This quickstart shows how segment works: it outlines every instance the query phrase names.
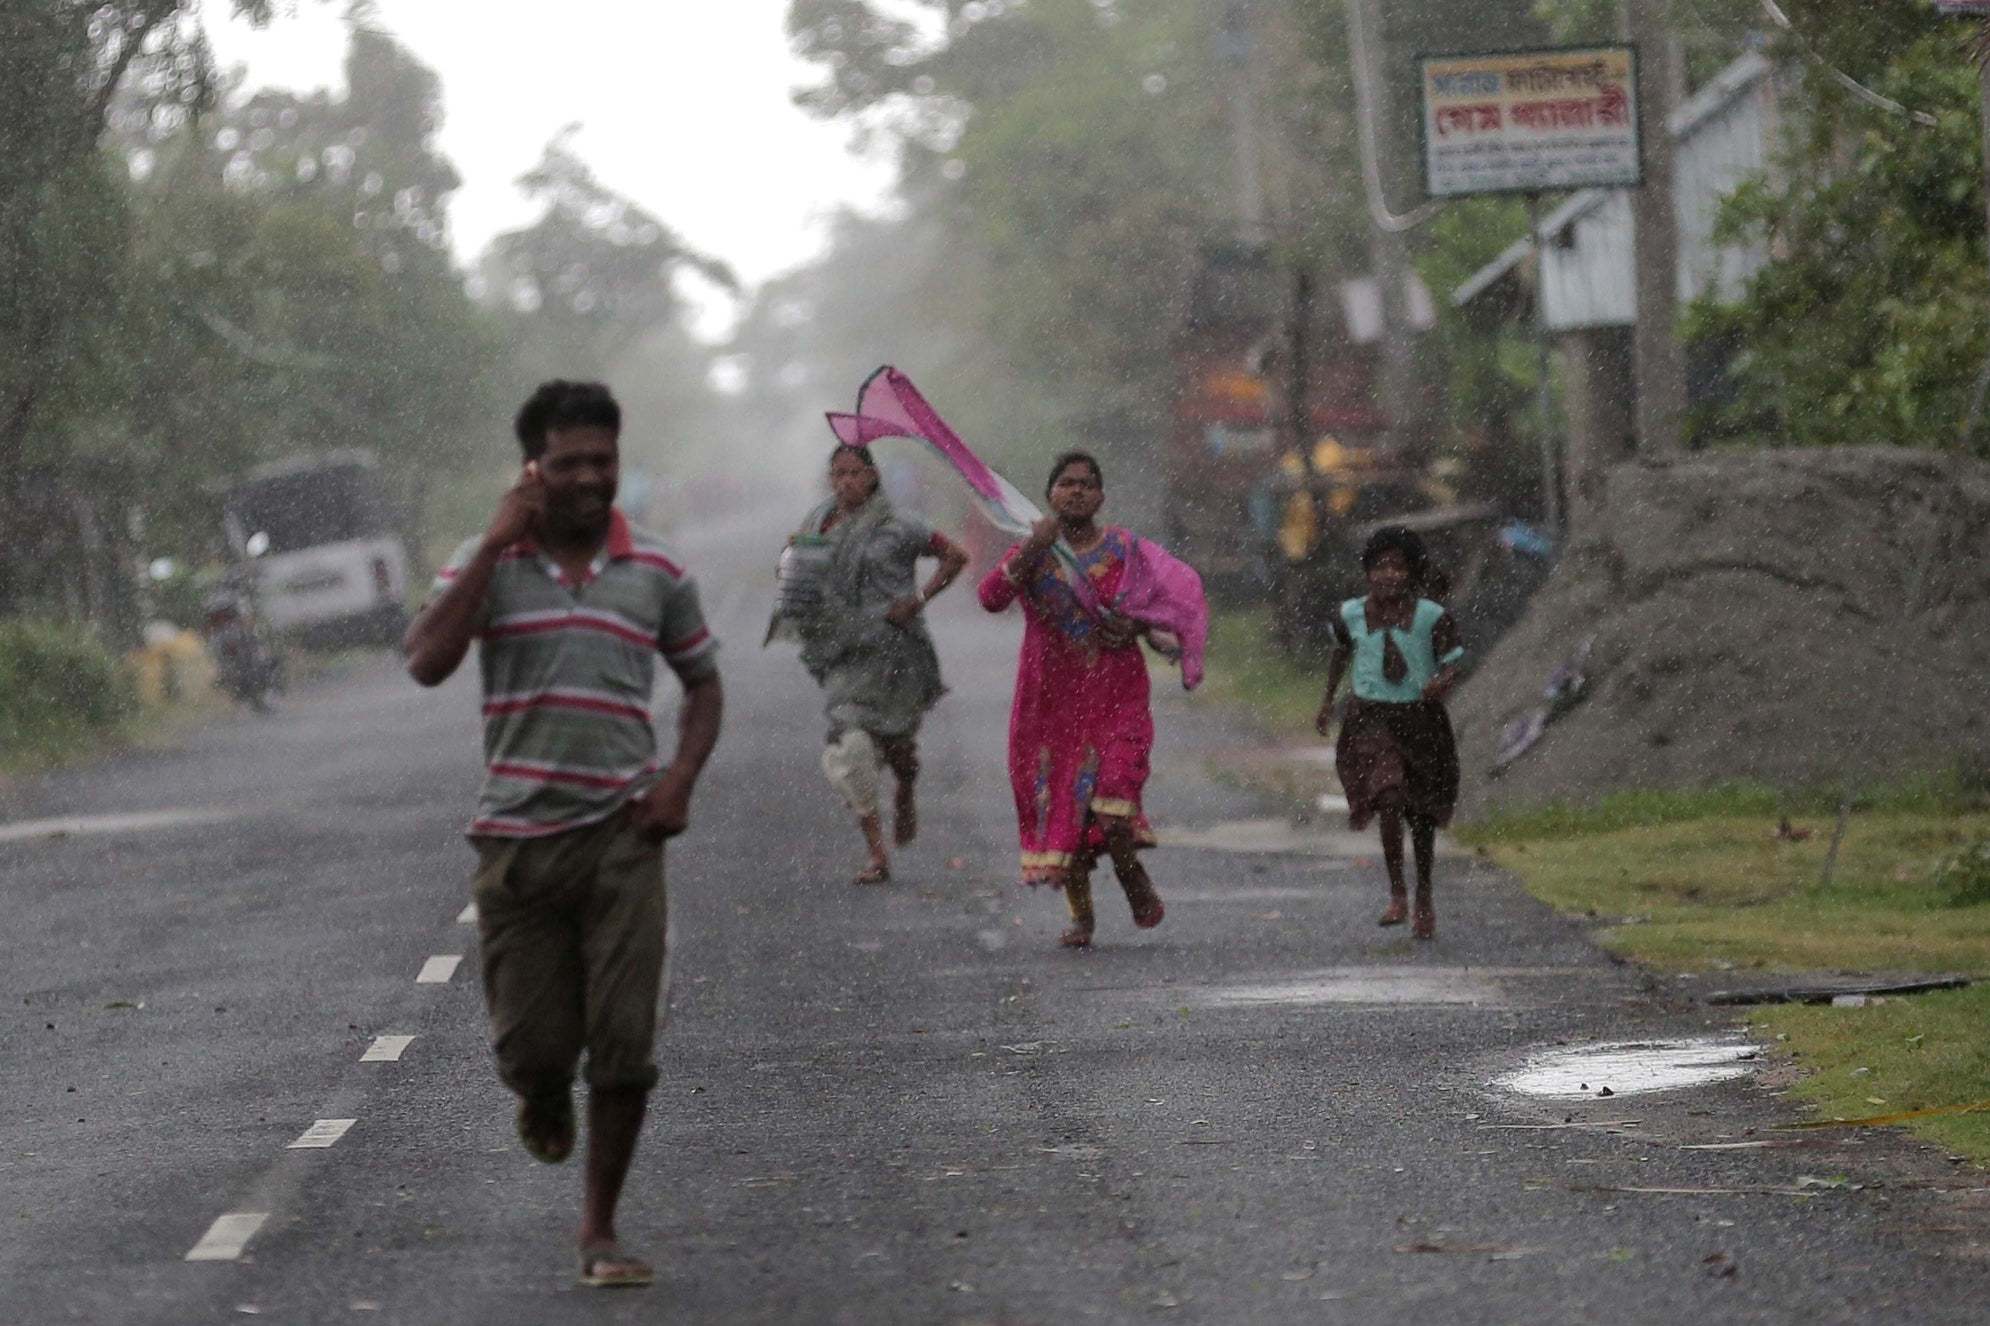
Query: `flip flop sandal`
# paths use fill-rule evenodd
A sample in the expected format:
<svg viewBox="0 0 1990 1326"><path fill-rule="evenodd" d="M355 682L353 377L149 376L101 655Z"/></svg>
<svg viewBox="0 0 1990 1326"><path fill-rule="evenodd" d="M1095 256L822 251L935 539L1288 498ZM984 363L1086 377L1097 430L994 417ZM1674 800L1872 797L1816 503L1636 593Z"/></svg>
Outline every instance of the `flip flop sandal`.
<svg viewBox="0 0 1990 1326"><path fill-rule="evenodd" d="M1073 926L1065 930L1060 936L1058 942L1060 946L1069 948L1088 949L1092 946L1093 939L1092 932Z"/></svg>
<svg viewBox="0 0 1990 1326"><path fill-rule="evenodd" d="M528 1154L543 1163L558 1164L569 1158L575 1144L576 1128L573 1103L570 1095L520 1099L516 1118L517 1135Z"/></svg>
<svg viewBox="0 0 1990 1326"><path fill-rule="evenodd" d="M870 866L853 878L852 884L858 886L889 884L891 877L888 866Z"/></svg>
<svg viewBox="0 0 1990 1326"><path fill-rule="evenodd" d="M610 1244L583 1250L580 1257L579 1283L583 1286L597 1288L631 1288L651 1285L654 1281L654 1270L645 1262Z"/></svg>

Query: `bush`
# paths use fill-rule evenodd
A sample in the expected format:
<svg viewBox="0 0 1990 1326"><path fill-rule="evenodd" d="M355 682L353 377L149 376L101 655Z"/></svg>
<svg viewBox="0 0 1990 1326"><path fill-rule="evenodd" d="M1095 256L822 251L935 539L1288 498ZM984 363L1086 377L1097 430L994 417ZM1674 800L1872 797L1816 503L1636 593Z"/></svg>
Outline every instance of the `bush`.
<svg viewBox="0 0 1990 1326"><path fill-rule="evenodd" d="M1935 869L1933 880L1944 904L1953 907L1967 907L1990 903L1990 837L1980 837L1947 857Z"/></svg>
<svg viewBox="0 0 1990 1326"><path fill-rule="evenodd" d="M71 625L17 618L0 622L0 758L39 753L56 753L78 741L113 730L133 713L136 703L133 685L115 657L88 631Z"/></svg>

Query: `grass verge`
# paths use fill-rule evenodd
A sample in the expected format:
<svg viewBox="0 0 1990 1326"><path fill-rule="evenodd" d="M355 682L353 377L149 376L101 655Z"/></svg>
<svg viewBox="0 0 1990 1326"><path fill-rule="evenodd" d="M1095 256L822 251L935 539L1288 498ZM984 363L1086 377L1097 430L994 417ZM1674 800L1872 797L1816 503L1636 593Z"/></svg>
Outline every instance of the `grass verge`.
<svg viewBox="0 0 1990 1326"><path fill-rule="evenodd" d="M1288 759L1291 748L1321 744L1312 727L1325 678L1324 669L1311 669L1294 661L1271 641L1267 610L1229 608L1213 612L1205 682L1196 694L1196 703L1213 703L1232 711L1266 740L1267 749L1224 751L1208 760L1209 773L1221 782L1266 794L1299 808L1310 807L1320 794L1335 787L1330 764Z"/></svg>
<svg viewBox="0 0 1990 1326"><path fill-rule="evenodd" d="M1271 641L1268 610L1230 608L1213 611L1207 653L1206 681L1201 693L1208 698L1243 710L1253 724L1281 741L1296 743L1310 738L1325 678L1324 669L1307 668L1294 661Z"/></svg>
<svg viewBox="0 0 1990 1326"><path fill-rule="evenodd" d="M1559 807L1499 816L1462 828L1457 835L1521 878L1535 895L1564 911L1602 918L1601 943L1627 957L1663 969L1747 968L1774 971L1952 971L1990 977L1990 801L1961 778L1933 778L1875 792L1855 805L1828 885L1823 873L1836 819L1831 799L1743 784L1694 792L1621 794L1592 807ZM1771 1006L1750 1012L1751 1025L1782 1040L1809 1073L1795 1092L1827 1118L1855 1118L1990 1100L1990 1043L1981 1032L1990 1014L1990 986L1853 1007ZM1990 1113L1914 1121L1909 1128L1979 1161L1990 1161ZM1785 817L1798 837L1777 834Z"/></svg>

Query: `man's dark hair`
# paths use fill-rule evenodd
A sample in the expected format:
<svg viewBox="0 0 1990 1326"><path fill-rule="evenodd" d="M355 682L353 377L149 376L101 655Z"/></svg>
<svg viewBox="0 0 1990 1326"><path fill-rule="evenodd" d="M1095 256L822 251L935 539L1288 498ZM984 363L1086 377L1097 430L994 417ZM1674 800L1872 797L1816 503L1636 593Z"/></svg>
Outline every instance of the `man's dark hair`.
<svg viewBox="0 0 1990 1326"><path fill-rule="evenodd" d="M1361 566L1365 573L1387 552L1394 551L1402 556L1409 571L1412 588L1421 591L1431 573L1425 543L1417 533L1401 525L1389 525L1376 529L1367 540L1361 554Z"/></svg>
<svg viewBox="0 0 1990 1326"><path fill-rule="evenodd" d="M515 433L527 460L537 460L545 453L549 432L574 427L599 427L620 434L621 410L605 383L552 380L541 384L520 408L514 422Z"/></svg>
<svg viewBox="0 0 1990 1326"><path fill-rule="evenodd" d="M1065 469L1074 464L1083 464L1088 467L1102 491L1104 486L1102 470L1097 460L1091 453L1081 450L1069 450L1060 454L1053 463L1045 488L1046 498L1053 489L1058 479Z"/></svg>

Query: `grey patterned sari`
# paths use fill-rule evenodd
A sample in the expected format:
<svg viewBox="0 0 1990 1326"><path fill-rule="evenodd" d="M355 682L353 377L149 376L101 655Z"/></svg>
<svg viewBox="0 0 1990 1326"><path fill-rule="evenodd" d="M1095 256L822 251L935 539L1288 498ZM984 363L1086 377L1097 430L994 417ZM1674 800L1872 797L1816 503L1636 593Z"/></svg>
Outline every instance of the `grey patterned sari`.
<svg viewBox="0 0 1990 1326"><path fill-rule="evenodd" d="M926 712L944 693L937 655L923 618L901 628L888 621L885 614L895 600L914 595L917 558L930 552L933 530L916 519L898 517L881 493L826 532L832 548L822 578L821 608L806 619L791 623L800 639L802 662L824 691L831 738L852 727L886 739L914 736ZM835 504L827 500L812 509L799 532L818 535Z"/></svg>

